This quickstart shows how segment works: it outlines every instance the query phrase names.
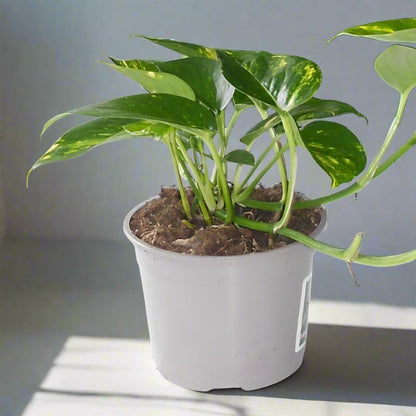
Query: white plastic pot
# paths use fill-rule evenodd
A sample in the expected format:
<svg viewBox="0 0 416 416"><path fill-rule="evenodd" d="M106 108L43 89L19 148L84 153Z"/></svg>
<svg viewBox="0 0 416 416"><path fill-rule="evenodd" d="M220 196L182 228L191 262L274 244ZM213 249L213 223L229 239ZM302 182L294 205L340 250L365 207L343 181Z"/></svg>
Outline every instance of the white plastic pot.
<svg viewBox="0 0 416 416"><path fill-rule="evenodd" d="M202 391L207 391L218 388L241 388L245 390L254 390L274 384L286 378L299 368L303 359L305 348L314 250L297 243L267 252L233 256L198 256L176 253L153 247L141 241L130 232L129 219L143 204L128 212L123 225L125 234L134 245L143 287L153 358L160 373L168 380L187 389ZM320 224L313 234L318 235L326 225L325 212Z"/></svg>

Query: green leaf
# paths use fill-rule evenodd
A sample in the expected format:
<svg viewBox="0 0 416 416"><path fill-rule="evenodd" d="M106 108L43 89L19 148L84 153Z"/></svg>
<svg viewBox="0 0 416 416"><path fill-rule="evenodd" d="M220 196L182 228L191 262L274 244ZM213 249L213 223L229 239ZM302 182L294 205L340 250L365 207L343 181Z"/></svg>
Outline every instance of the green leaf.
<svg viewBox="0 0 416 416"><path fill-rule="evenodd" d="M180 96L194 101L196 97L194 92L190 86L180 78L176 76L166 72L142 70L105 63L106 65L128 77L139 84L146 90L151 93L159 93L170 94Z"/></svg>
<svg viewBox="0 0 416 416"><path fill-rule="evenodd" d="M279 124L283 124L280 117L276 112L265 119L259 122L246 133L240 140L243 143L247 145L251 145L260 135Z"/></svg>
<svg viewBox="0 0 416 416"><path fill-rule="evenodd" d="M196 135L213 135L216 131L216 121L215 117L207 108L200 104L182 97L165 94L143 94L139 95L128 96L100 103L79 108L56 116L52 118L45 124L44 131L59 119L69 115L81 115L105 118L124 118L136 120L143 120L156 121L182 129Z"/></svg>
<svg viewBox="0 0 416 416"><path fill-rule="evenodd" d="M339 33L330 39L328 43L334 39L342 35L348 35L369 38L382 41L395 42L416 42L416 17L406 18L373 22L351 27Z"/></svg>
<svg viewBox="0 0 416 416"><path fill-rule="evenodd" d="M123 126L123 129L129 134L133 136L144 137L152 137L157 140L162 138L171 130L170 126L165 124L146 120L142 120L136 121Z"/></svg>
<svg viewBox="0 0 416 416"><path fill-rule="evenodd" d="M240 111L245 109L254 105L253 101L245 94L240 91L236 89L233 96L233 101L235 109Z"/></svg>
<svg viewBox="0 0 416 416"><path fill-rule="evenodd" d="M309 124L301 130L301 135L306 148L318 164L332 179L332 187L334 188L343 183L348 183L364 170L366 163L366 156L364 148L358 139L349 129L342 125L337 123L326 121L317 121Z"/></svg>
<svg viewBox="0 0 416 416"><path fill-rule="evenodd" d="M150 68L153 72L162 71L161 73L171 74L172 77L175 76L183 82L192 92L193 97L182 94L172 94L185 96L186 98L195 99L195 95L198 100L206 105L214 111L217 112L225 108L233 96L234 88L224 77L221 70L221 64L217 61L201 57L194 57L164 62L162 61L153 61L129 60L125 61L112 59L115 64L121 68L119 70L134 79L135 71L141 68ZM149 92L162 92L164 91L151 90L147 88ZM158 88L159 81L157 78L154 82ZM153 77L152 72L150 76Z"/></svg>
<svg viewBox="0 0 416 416"><path fill-rule="evenodd" d="M157 66L156 61L149 61L133 59L129 60L120 60L109 56L109 59L116 65L122 67L135 69L139 70L152 71L156 72L159 71L159 67Z"/></svg>
<svg viewBox="0 0 416 416"><path fill-rule="evenodd" d="M319 66L310 60L300 57L285 55L276 55L263 51L217 51L218 55L222 62L225 77L237 88L248 95L260 100L269 105L278 106L281 110L289 111L307 101L315 94L319 87L322 79L322 75ZM257 86L244 84L253 81L249 76L238 68L236 64L243 68L257 81ZM261 95L257 92L260 88L264 91ZM251 92L256 90L256 95Z"/></svg>
<svg viewBox="0 0 416 416"><path fill-rule="evenodd" d="M353 114L363 118L368 121L366 117L352 106L344 102L333 100L325 100L312 97L310 100L290 111L290 113L298 124L303 121L310 120L335 117L346 114ZM276 113L274 113L264 120L263 120L250 129L240 141L247 145L249 145L260 135L271 128L278 126L278 133L283 133L280 116Z"/></svg>
<svg viewBox="0 0 416 416"><path fill-rule="evenodd" d="M172 61L157 63L158 67L163 71L177 76L187 83L194 91L198 100L203 103L216 112L224 109L228 104L232 98L234 93L234 88L225 78L222 73L220 63L212 59L191 57Z"/></svg>
<svg viewBox="0 0 416 416"><path fill-rule="evenodd" d="M125 130L124 126L134 120L122 119L109 119L98 119L84 123L73 128L63 134L33 166L31 170L43 165L54 162L76 158L84 154L95 147L103 144L135 137ZM146 136L151 136L151 127L149 124L148 128Z"/></svg>
<svg viewBox="0 0 416 416"><path fill-rule="evenodd" d="M221 60L224 75L227 79L234 87L242 92L242 93L269 105L267 106L275 107L276 103L273 97L259 81L258 79L227 53L218 50L218 55Z"/></svg>
<svg viewBox="0 0 416 416"><path fill-rule="evenodd" d="M290 112L297 122L300 122L306 120L328 118L348 114L352 114L362 118L368 123L368 118L352 106L344 102L333 100L318 99L314 97L300 106L294 109Z"/></svg>
<svg viewBox="0 0 416 416"><path fill-rule="evenodd" d="M240 150L235 150L230 152L226 155L224 156L224 160L235 163L247 165L254 166L255 162L255 159L253 154L245 150L239 149Z"/></svg>
<svg viewBox="0 0 416 416"><path fill-rule="evenodd" d="M375 69L381 78L389 85L396 89L402 94L409 92L416 86L416 49L414 48L400 45L393 45L380 54L375 61Z"/></svg>
<svg viewBox="0 0 416 416"><path fill-rule="evenodd" d="M285 55L275 55L262 51L244 51L215 49L200 45L172 40L140 36L162 46L191 57L196 57L200 56L221 61L224 75L231 84L245 94L273 107L277 106L284 110L288 111L311 98L320 86L322 75L318 65L304 58Z"/></svg>
<svg viewBox="0 0 416 416"><path fill-rule="evenodd" d="M196 44L168 39L150 37L142 35L132 35L135 37L140 37L148 40L154 43L177 52L186 56L193 57L205 57L210 59L217 60L217 55L215 49Z"/></svg>

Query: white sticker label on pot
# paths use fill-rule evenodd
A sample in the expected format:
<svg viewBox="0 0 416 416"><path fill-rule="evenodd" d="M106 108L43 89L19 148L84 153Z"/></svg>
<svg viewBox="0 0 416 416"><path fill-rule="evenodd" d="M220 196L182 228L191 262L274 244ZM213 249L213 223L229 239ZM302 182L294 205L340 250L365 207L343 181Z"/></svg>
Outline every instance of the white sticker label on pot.
<svg viewBox="0 0 416 416"><path fill-rule="evenodd" d="M298 320L298 323L296 339L295 351L298 352L303 348L306 342L308 326L308 317L309 305L311 297L311 285L312 273L303 280L302 289Z"/></svg>

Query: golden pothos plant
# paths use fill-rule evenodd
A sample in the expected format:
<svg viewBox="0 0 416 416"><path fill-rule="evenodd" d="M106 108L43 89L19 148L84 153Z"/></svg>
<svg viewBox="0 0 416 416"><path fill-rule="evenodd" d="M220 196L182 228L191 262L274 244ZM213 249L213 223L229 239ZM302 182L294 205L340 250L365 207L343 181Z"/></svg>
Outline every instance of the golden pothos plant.
<svg viewBox="0 0 416 416"><path fill-rule="evenodd" d="M325 204L359 192L385 171L416 143L416 133L394 153L387 153L402 119L408 96L416 85L416 48L395 43L375 58L375 70L382 79L399 93L398 108L390 127L374 159L367 163L365 150L358 138L344 125L326 119L346 114L366 118L352 106L340 101L316 98L322 77L319 66L306 58L258 51L219 49L180 41L140 36L156 44L177 52L184 57L171 61L123 60L110 57L107 65L138 83L146 92L75 109L53 117L45 125L42 133L58 120L69 115L91 116L95 118L66 131L33 166L31 170L48 163L75 158L100 145L120 140L152 137L168 146L182 202L189 226L193 217L199 214L209 225L215 216L225 223L289 237L305 245L346 262L375 266L393 266L416 260L416 250L400 254L379 257L359 253L363 233L357 233L348 249L339 248L314 239L287 227L292 210ZM314 199L294 202L299 148L305 148L316 162L331 178L333 189L350 182L347 187ZM416 42L416 18L403 18L351 27L334 36L349 35L391 42ZM276 166L283 191L282 199L276 203L255 201L249 197L267 172ZM233 126L249 107L256 108L261 119L242 137L233 137ZM275 223L260 222L238 215L238 205L279 212ZM196 203L190 204L185 194L186 183L193 189ZM255 143L263 147L256 159L252 150ZM268 140L262 135L269 132Z"/></svg>

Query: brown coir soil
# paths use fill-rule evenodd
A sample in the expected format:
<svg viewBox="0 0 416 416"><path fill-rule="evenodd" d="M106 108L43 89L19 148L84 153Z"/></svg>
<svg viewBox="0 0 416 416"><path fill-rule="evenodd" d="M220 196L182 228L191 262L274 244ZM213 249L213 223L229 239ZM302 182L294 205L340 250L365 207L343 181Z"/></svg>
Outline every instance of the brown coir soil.
<svg viewBox="0 0 416 416"><path fill-rule="evenodd" d="M164 249L180 253L199 255L210 255L219 256L244 254L265 251L289 244L294 241L278 235L274 235L231 225L223 225L220 220L214 219L215 223L209 226L200 218L195 218L192 222L194 227L190 227L184 223L185 216L177 189L173 187L162 187L159 197L148 202L130 218L130 228L137 237L148 244ZM288 227L308 235L317 227L321 218L322 208L314 208L293 211ZM281 197L281 185L266 188L262 187L256 188L250 198L263 201L279 201ZM272 222L278 220L273 212L241 207L239 214L254 219L266 222ZM188 199L192 204L193 196L192 191L187 190ZM301 194L296 194L296 200L304 199Z"/></svg>

